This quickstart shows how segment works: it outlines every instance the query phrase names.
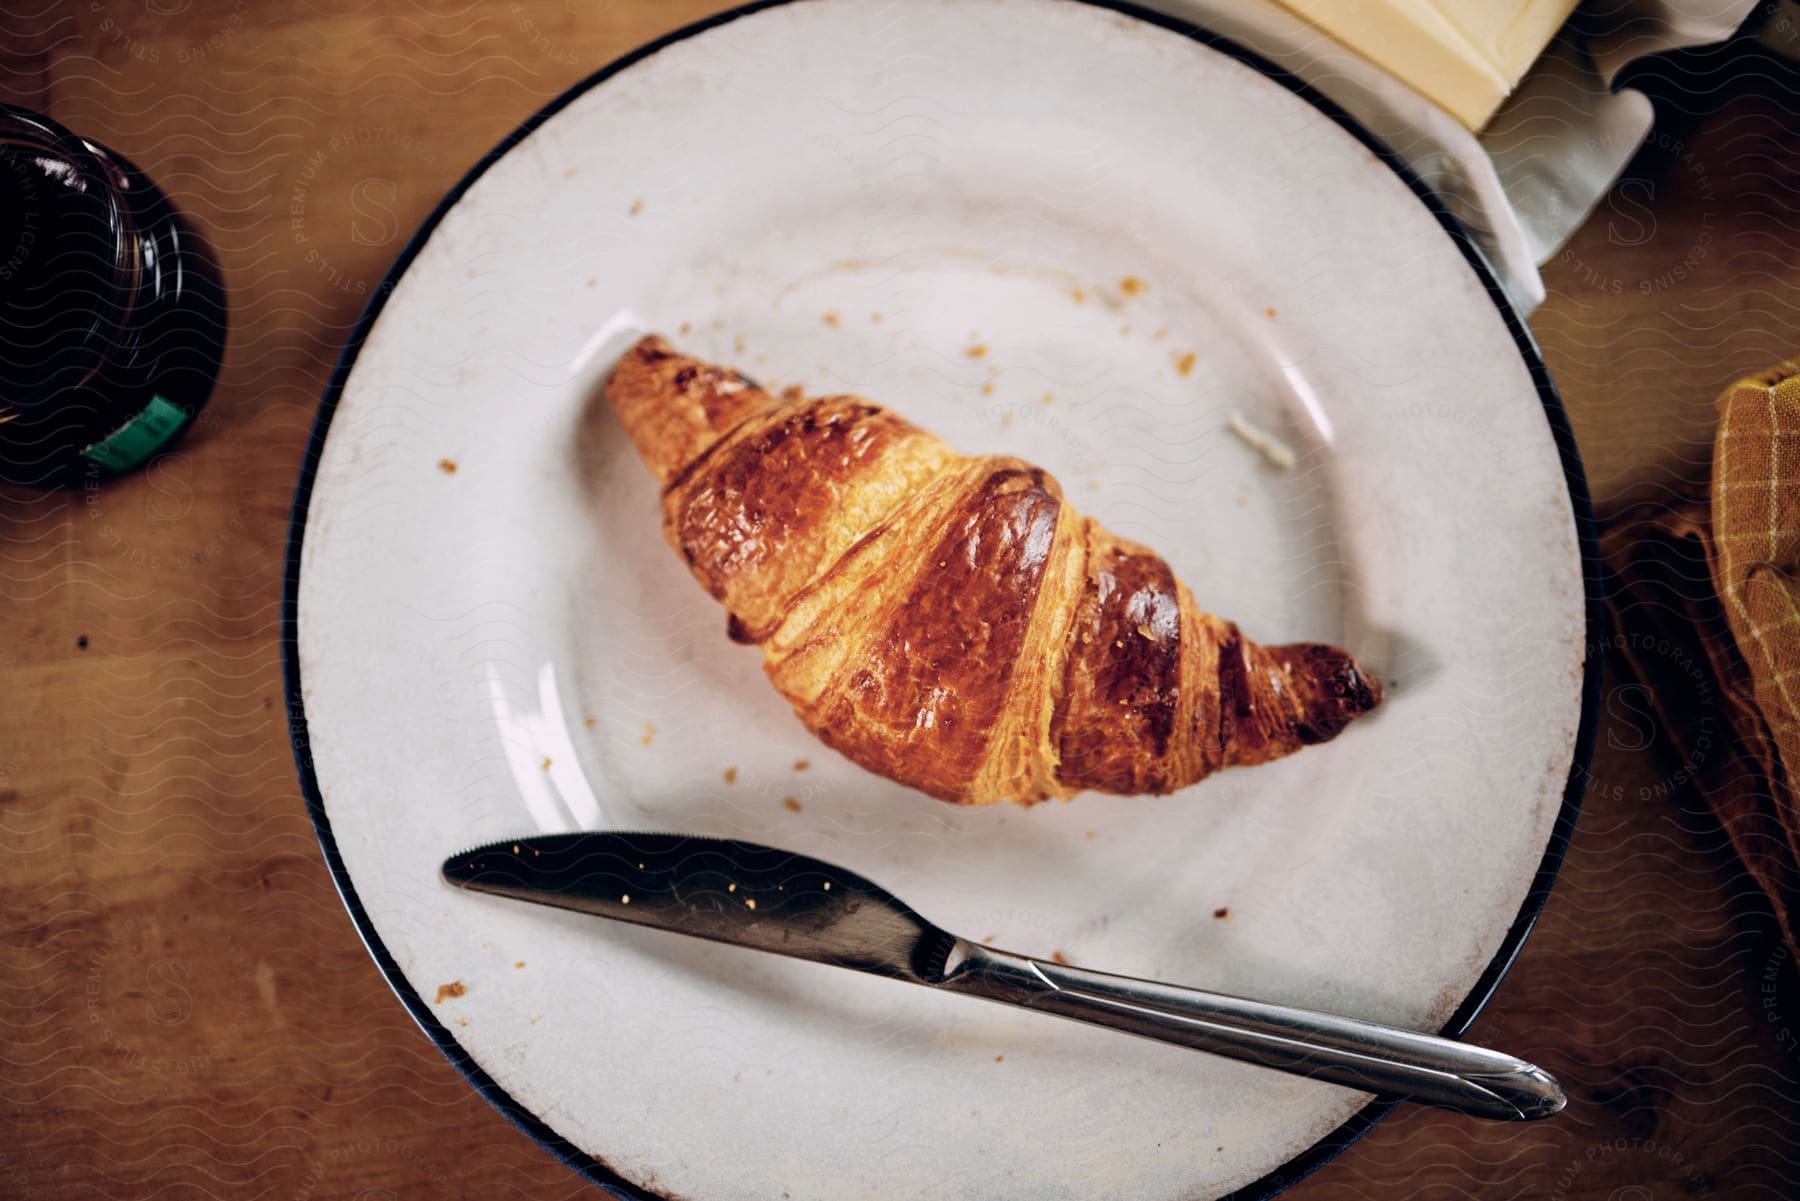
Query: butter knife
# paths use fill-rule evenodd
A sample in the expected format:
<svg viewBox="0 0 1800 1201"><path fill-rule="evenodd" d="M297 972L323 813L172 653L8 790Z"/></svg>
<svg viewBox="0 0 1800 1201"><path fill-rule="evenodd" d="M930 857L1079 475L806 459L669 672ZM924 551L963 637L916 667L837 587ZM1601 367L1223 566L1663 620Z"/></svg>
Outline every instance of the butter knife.
<svg viewBox="0 0 1800 1201"><path fill-rule="evenodd" d="M1349 1018L1096 971L988 947L940 929L892 894L855 873L814 858L754 843L678 834L595 832L529 836L482 846L445 860L444 879L462 887L852 969L1042 1012L1402 1100L1414 1101L1491 1119L1535 1119L1554 1115L1566 1105L1563 1090L1548 1073L1515 1057L1444 1038Z"/></svg>

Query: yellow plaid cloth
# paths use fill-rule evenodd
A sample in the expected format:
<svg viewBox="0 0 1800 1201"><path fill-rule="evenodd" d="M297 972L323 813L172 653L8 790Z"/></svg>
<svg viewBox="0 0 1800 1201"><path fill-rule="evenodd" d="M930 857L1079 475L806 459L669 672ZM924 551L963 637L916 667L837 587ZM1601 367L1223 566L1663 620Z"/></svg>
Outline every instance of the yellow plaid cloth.
<svg viewBox="0 0 1800 1201"><path fill-rule="evenodd" d="M1772 905L1788 942L1800 950L1800 801L1793 772L1800 767L1800 358L1765 373L1740 380L1721 394L1710 491L1688 505L1644 507L1621 516L1601 535L1602 554L1613 574L1613 646L1624 661L1619 668L1647 688L1654 711L1680 758L1671 782L1696 785Z"/></svg>
<svg viewBox="0 0 1800 1201"><path fill-rule="evenodd" d="M1722 421L1715 445L1709 565L1730 629L1749 669L1753 699L1773 741L1779 764L1800 768L1800 358L1769 372L1737 382L1718 400Z"/></svg>

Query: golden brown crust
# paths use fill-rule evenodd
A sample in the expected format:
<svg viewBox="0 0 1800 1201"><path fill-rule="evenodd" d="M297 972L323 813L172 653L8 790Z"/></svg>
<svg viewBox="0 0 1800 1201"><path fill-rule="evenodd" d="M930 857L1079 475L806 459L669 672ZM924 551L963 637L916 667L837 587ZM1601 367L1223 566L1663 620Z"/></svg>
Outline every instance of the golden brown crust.
<svg viewBox="0 0 1800 1201"><path fill-rule="evenodd" d="M898 444L924 435L895 415L851 396L798 400L747 421L670 487L664 503L666 534L705 588L727 606L734 638L759 643L771 633L794 595L843 553L854 531L841 517L857 491L882 490L883 476L900 475L899 486L911 485L906 462L884 462Z"/></svg>
<svg viewBox="0 0 1800 1201"><path fill-rule="evenodd" d="M846 665L817 716L819 732L838 750L881 774L946 799L962 799L987 754L990 738L999 720L1049 557L1062 500L1040 471L1016 460L995 459L954 510L941 537L926 550L900 603L892 607L857 659Z"/></svg>
<svg viewBox="0 0 1800 1201"><path fill-rule="evenodd" d="M1077 609L1063 692L1050 729L1060 757L1059 776L1068 787L1130 794L1166 791L1173 777L1170 752L1181 694L1182 624L1178 585L1168 565L1152 552L1122 542L1090 526L1084 591Z"/></svg>
<svg viewBox="0 0 1800 1201"><path fill-rule="evenodd" d="M842 679L844 665L860 660L866 644L905 597L910 586L910 574L889 566L909 562L922 555L960 500L966 467L953 463L936 478L929 481L850 545L841 557L792 598L780 624L761 645L771 682L821 738L821 713L833 683Z"/></svg>
<svg viewBox="0 0 1800 1201"><path fill-rule="evenodd" d="M1375 707L1381 700L1380 684L1362 672L1349 654L1331 645L1311 643L1264 647L1243 639L1234 624L1221 652L1220 691L1224 701L1222 735L1226 766L1260 764L1335 737L1353 718Z"/></svg>
<svg viewBox="0 0 1800 1201"><path fill-rule="evenodd" d="M773 406L773 399L734 370L708 365L678 354L661 337L646 336L625 353L606 385L606 394L647 466L664 487L699 459L715 442L757 412Z"/></svg>
<svg viewBox="0 0 1800 1201"><path fill-rule="evenodd" d="M851 396L775 400L733 372L695 362L652 337L630 350L607 385L607 394L664 491L665 531L701 583L728 606L732 636L761 645L770 678L816 735L865 767L944 799L966 804L1038 800L1089 788L1121 793L1171 792L1225 766L1261 763L1335 736L1351 719L1380 702L1380 689L1343 650L1321 644L1263 647L1244 639L1236 626L1202 611L1162 558L1074 512L1051 476L1015 458L964 458L883 408Z"/></svg>

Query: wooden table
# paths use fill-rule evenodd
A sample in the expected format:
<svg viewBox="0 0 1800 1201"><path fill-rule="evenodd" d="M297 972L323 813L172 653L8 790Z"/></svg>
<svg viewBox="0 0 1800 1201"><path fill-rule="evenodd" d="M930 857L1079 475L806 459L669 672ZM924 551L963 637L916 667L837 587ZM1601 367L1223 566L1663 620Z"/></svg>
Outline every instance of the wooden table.
<svg viewBox="0 0 1800 1201"><path fill-rule="evenodd" d="M146 472L91 493L0 493L0 823L6 839L0 927L0 1197L553 1198L598 1195L476 1096L410 1023L363 951L326 875L296 788L276 651L282 551L295 472L329 368L356 315L408 233L475 158L542 102L614 55L719 6L711 0L525 0L368 14L360 0L92 2L15 4L0 19L0 99L36 106L133 157L207 230L221 253L235 313L223 379L193 437ZM1604 727L1577 836L1539 929L1474 1036L1536 1059L1567 1082L1573 1101L1561 1120L1515 1128L1405 1110L1292 1193L1295 1198L1776 1198L1793 1195L1800 1132L1800 1023L1791 962L1717 828L1687 790L1629 685L1609 679ZM1703 480L1720 384L1800 350L1800 149L1795 124L1747 73L1594 217L1547 274L1552 296L1532 322L1569 405L1602 513Z"/></svg>

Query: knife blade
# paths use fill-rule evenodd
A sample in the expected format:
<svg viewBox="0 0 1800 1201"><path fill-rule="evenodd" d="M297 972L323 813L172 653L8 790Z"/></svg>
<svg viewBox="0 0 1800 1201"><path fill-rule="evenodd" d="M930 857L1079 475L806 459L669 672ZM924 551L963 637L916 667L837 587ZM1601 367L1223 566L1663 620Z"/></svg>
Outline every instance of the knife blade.
<svg viewBox="0 0 1800 1201"><path fill-rule="evenodd" d="M577 833L536 836L484 846L447 859L442 868L445 879L463 887L920 983L939 979L956 940L870 880L823 861L759 844L695 836L651 833Z"/></svg>
<svg viewBox="0 0 1800 1201"><path fill-rule="evenodd" d="M890 892L854 872L815 858L750 842L666 833L590 832L528 836L485 845L448 858L441 869L445 880L462 887L875 974L1068 1018L1382 1095L1496 1119L1534 1119L1554 1115L1566 1104L1562 1089L1547 1072L1509 1055L1435 1036L1350 1018L1056 963L981 945L938 928Z"/></svg>

